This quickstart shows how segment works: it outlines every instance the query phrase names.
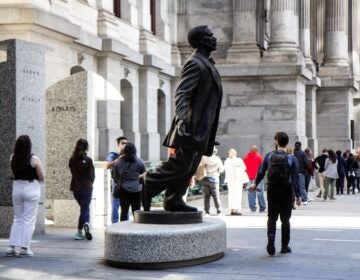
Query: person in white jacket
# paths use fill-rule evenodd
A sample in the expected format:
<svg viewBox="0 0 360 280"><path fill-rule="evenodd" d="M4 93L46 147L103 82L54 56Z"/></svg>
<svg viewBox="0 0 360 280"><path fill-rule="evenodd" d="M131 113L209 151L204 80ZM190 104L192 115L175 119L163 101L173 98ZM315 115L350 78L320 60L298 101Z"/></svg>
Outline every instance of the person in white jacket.
<svg viewBox="0 0 360 280"><path fill-rule="evenodd" d="M246 172L246 166L241 158L237 157L237 151L234 149L230 149L228 152L228 157L225 161L224 165L225 171L225 183L227 183L228 191L228 206L230 210L230 215L242 215L241 210L241 206L243 186L246 183L250 181Z"/></svg>

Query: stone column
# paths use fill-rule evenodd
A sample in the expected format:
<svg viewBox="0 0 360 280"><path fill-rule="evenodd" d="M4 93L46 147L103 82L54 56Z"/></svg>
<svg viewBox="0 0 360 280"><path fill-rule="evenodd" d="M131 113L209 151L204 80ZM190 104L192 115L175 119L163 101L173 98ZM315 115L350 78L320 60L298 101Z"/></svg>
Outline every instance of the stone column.
<svg viewBox="0 0 360 280"><path fill-rule="evenodd" d="M25 134L29 135L32 141L32 152L40 158L44 167L46 166L45 157L45 66L45 55L46 47L37 44L19 40L13 40L0 41L0 50L6 51L6 61L0 63L0 93L1 97L0 104L0 145L2 148L0 155L0 237L9 237L13 216L12 191L12 175L9 161L16 139L21 135ZM35 234L45 233L45 188L42 183L41 190L41 195L36 223Z"/></svg>
<svg viewBox="0 0 360 280"><path fill-rule="evenodd" d="M336 66L340 65L347 66L348 64L348 43L347 30L348 2L347 0L327 0L325 10L326 8L325 37L325 49L324 66Z"/></svg>
<svg viewBox="0 0 360 280"><path fill-rule="evenodd" d="M257 1L253 0L233 0L233 40L230 48L227 55L227 61L230 63L249 63L258 61L260 57L256 39L256 30L257 22L256 5Z"/></svg>
<svg viewBox="0 0 360 280"><path fill-rule="evenodd" d="M317 155L318 153L317 128L316 124L317 122L317 117L316 98L317 90L321 84L320 79L315 77L314 77L312 81L309 82L306 86L306 102L305 106L306 112L306 136L308 139L308 145L312 150L314 155Z"/></svg>
<svg viewBox="0 0 360 280"><path fill-rule="evenodd" d="M296 51L298 47L299 41L299 35L298 4L298 0L271 0L271 37L269 49L271 50L286 51Z"/></svg>
<svg viewBox="0 0 360 280"><path fill-rule="evenodd" d="M305 58L305 60L306 64L309 69L312 69L312 63L310 49L310 0L301 0L300 3L300 28L299 30L300 48Z"/></svg>

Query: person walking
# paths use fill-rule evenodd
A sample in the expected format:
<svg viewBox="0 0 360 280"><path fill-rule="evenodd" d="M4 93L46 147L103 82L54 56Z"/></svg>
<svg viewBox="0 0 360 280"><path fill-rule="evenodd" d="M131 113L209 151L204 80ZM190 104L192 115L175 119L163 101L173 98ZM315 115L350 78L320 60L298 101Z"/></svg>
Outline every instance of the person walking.
<svg viewBox="0 0 360 280"><path fill-rule="evenodd" d="M281 253L291 253L291 248L289 247L290 237L290 221L292 210L292 191L295 191L297 205L301 205L299 182L299 172L297 159L292 155L287 153L286 147L289 141L288 135L284 132L277 132L275 135L275 144L277 148L266 155L264 160L261 165L252 188L256 188L264 177L267 171L267 179L268 189L267 193L268 205L268 214L267 231L268 243L266 248L269 255L273 256L276 253L275 244L276 222L280 214L281 226Z"/></svg>
<svg viewBox="0 0 360 280"><path fill-rule="evenodd" d="M246 172L246 167L242 159L237 156L237 151L234 149L230 149L228 152L228 158L224 161L225 177L225 182L227 183L228 193L228 206L231 215L242 215L241 210L242 195L243 189L243 185L250 181Z"/></svg>
<svg viewBox="0 0 360 280"><path fill-rule="evenodd" d="M83 139L78 139L73 152L72 156L69 161L69 166L71 173L72 177L71 182L70 189L73 193L75 199L80 207L80 214L78 222L78 231L73 238L76 240L82 240L85 238L88 240L92 240L92 235L90 232L90 228L89 224L90 218L90 205L92 197L93 185L95 178L95 172L93 162L91 158L87 156L87 154L89 147L87 140ZM81 232L84 230L85 235Z"/></svg>
<svg viewBox="0 0 360 280"><path fill-rule="evenodd" d="M215 146L213 149L213 154L211 157L203 156L200 165L204 165L206 172L206 176L201 181L201 185L203 186L204 194L204 215L210 215L210 197L212 197L214 201L215 206L217 210L218 215L222 214L222 211L220 199L220 175L224 170L224 166L221 160L217 155L217 149Z"/></svg>
<svg viewBox="0 0 360 280"><path fill-rule="evenodd" d="M330 187L330 200L335 200L334 193L336 181L337 177L338 179L337 166L338 164L337 157L334 151L330 149L329 151L328 149L328 156L329 156L325 161L325 170L323 171L324 179L324 190L323 201L326 201L329 191L329 185Z"/></svg>
<svg viewBox="0 0 360 280"><path fill-rule="evenodd" d="M345 160L342 156L342 151L340 150L336 151L336 152L338 164L337 165L337 169L338 177L336 181L336 194L339 195L341 194L342 196L344 193L344 183L346 171L346 164Z"/></svg>
<svg viewBox="0 0 360 280"><path fill-rule="evenodd" d="M305 173L305 189L307 193L308 201L312 201L312 200L309 196L309 188L311 181L312 178L314 178L314 169L315 171L313 156L311 148L306 148L304 151L308 159L309 163L309 167L307 171Z"/></svg>
<svg viewBox="0 0 360 280"><path fill-rule="evenodd" d="M141 192L142 186L139 182L139 175L146 171L145 165L143 161L136 156L137 151L135 145L132 143L128 143L124 149L124 154L115 165L114 177L117 184L120 189L121 213L120 217L120 221L124 221L128 220L129 208L131 204L132 215L136 210L140 210L141 200Z"/></svg>
<svg viewBox="0 0 360 280"><path fill-rule="evenodd" d="M30 137L27 135L22 135L17 138L12 156L10 162L13 178L12 201L13 202L14 216L13 222L10 233L9 244L6 254L8 256L33 256L34 254L30 248L30 245L33 233L35 229L36 218L41 191L40 186L44 181L44 173L40 159L31 152L32 145Z"/></svg>
<svg viewBox="0 0 360 280"><path fill-rule="evenodd" d="M323 149L321 155L317 156L314 160L315 167L318 171L319 179L319 184L320 190L317 196L316 197L320 198L323 196L324 192L324 178L323 174L322 174L325 169L325 161L328 157L328 151L327 149Z"/></svg>
<svg viewBox="0 0 360 280"><path fill-rule="evenodd" d="M299 183L301 195L301 198L304 205L307 205L309 201L308 199L308 195L306 189L306 175L309 169L309 161L307 156L304 151L301 150L301 142L297 141L295 144L294 151L294 155L297 159L299 166Z"/></svg>
<svg viewBox="0 0 360 280"><path fill-rule="evenodd" d="M117 148L118 146L118 152L110 152L107 157L106 160L105 165L104 165L106 169L110 169L111 175L111 208L112 206L111 215L111 221L112 223L116 223L119 221L119 217L120 199L116 198L114 198L113 193L116 183L114 179L114 167L115 165L123 155L123 152L125 147L127 143L127 138L123 136L116 138Z"/></svg>
<svg viewBox="0 0 360 280"><path fill-rule="evenodd" d="M244 158L244 162L246 166L246 171L248 175L250 182L250 186L254 183L258 171L261 164L263 160L262 156L259 154L258 149L256 145L252 145L249 151ZM256 199L257 197L260 212L264 212L266 208L266 204L264 196L264 181L262 180L259 184L257 189L254 190L249 188L249 185L247 188L248 201L249 207L252 212L256 212L257 209L256 204Z"/></svg>

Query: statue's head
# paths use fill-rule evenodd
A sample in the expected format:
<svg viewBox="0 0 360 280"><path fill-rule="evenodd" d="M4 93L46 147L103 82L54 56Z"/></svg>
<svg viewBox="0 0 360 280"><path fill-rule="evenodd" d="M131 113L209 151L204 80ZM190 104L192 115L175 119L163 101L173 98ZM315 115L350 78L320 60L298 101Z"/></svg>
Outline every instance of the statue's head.
<svg viewBox="0 0 360 280"><path fill-rule="evenodd" d="M200 25L202 26L197 26L190 30L189 34L188 35L188 41L191 46L195 49L202 49L210 53L211 52L217 49L217 40L213 35L213 33L208 26L204 25Z"/></svg>

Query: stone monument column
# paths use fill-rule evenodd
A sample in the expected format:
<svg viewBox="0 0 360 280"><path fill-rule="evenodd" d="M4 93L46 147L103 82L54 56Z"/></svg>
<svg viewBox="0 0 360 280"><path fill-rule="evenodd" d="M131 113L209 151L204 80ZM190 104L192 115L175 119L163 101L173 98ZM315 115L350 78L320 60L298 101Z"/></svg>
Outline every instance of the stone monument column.
<svg viewBox="0 0 360 280"><path fill-rule="evenodd" d="M298 0L271 0L271 39L270 43L269 50L288 51L296 51L298 47L299 41L299 33L298 4Z"/></svg>
<svg viewBox="0 0 360 280"><path fill-rule="evenodd" d="M256 35L257 17L256 10L257 12L256 5L257 1L251 0L233 0L233 38L232 43L227 55L227 62L232 63L248 63L257 62L259 59L259 51L257 46Z"/></svg>
<svg viewBox="0 0 360 280"><path fill-rule="evenodd" d="M311 60L310 45L310 0L301 0L300 3L300 28L299 30L300 48L303 53L305 60L306 65L309 69L313 69L313 64Z"/></svg>
<svg viewBox="0 0 360 280"><path fill-rule="evenodd" d="M353 119L353 95L354 91L358 90L358 84L352 76L348 59L348 44L347 27L348 1L344 0L327 0L325 8L326 17L325 26L325 45L324 66L320 68L319 75L322 81L322 87L318 90L317 101L317 120L319 147L320 149L325 148L335 147L342 150L351 149L352 145L350 126Z"/></svg>
<svg viewBox="0 0 360 280"><path fill-rule="evenodd" d="M12 188L12 175L9 162L16 139L21 135L25 134L29 135L32 141L32 152L39 157L45 168L45 53L47 47L25 41L12 39L0 42L0 51L6 51L6 61L0 63L0 134L0 145L2 148L0 155L0 237L9 237L11 227L13 219ZM41 193L35 230L35 234L45 233L45 211L44 206L45 196L44 185L42 184L41 189Z"/></svg>
<svg viewBox="0 0 360 280"><path fill-rule="evenodd" d="M346 31L348 11L348 1L344 0L328 0L326 3L325 14L326 12L325 21L325 50L324 65L333 66L331 65L338 66L342 65L344 66L348 66L348 37Z"/></svg>

